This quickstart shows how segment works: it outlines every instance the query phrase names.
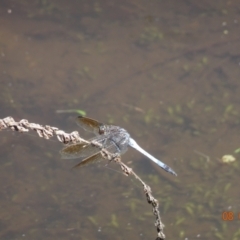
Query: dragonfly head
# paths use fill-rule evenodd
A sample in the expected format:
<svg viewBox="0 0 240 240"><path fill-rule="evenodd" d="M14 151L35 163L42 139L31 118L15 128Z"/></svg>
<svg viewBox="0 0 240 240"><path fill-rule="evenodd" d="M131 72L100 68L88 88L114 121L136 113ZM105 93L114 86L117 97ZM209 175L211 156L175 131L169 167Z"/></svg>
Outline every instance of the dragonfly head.
<svg viewBox="0 0 240 240"><path fill-rule="evenodd" d="M104 125L100 125L99 128L99 134L101 135L105 134L106 130L106 126Z"/></svg>

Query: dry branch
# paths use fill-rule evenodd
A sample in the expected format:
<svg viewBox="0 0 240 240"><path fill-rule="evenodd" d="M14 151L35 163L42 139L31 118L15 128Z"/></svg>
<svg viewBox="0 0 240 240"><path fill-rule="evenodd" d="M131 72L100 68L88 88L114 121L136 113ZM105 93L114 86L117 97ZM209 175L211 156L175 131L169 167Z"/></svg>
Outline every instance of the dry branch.
<svg viewBox="0 0 240 240"><path fill-rule="evenodd" d="M147 202L152 205L153 214L156 218L155 225L157 229L157 236L156 240L164 240L165 238L163 231L164 226L162 222L161 223L160 213L158 209L159 205L157 200L153 196L150 187L130 168L122 162L120 156L117 154L113 154L104 149L102 145L94 141L90 142L80 137L78 132L75 131L69 134L55 127L47 126L49 125L43 126L39 124L29 123L27 119L23 119L17 122L11 117L7 117L3 119L0 119L0 131L10 128L11 130L21 132L27 132L30 130L36 131L39 137L43 138L48 139L54 136L56 136L59 141L65 144L81 143L92 144L99 148L104 158L110 161L114 161L115 163L119 164L121 168L125 175L132 175L139 181L140 181L143 186L144 191L147 199Z"/></svg>

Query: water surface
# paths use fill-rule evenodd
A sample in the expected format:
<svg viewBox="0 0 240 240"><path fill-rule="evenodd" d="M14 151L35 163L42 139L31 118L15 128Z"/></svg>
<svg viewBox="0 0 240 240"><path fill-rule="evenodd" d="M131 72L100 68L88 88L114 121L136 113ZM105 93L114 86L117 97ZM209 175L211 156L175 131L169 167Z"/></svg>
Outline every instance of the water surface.
<svg viewBox="0 0 240 240"><path fill-rule="evenodd" d="M164 231L168 239L239 239L239 220L236 215L240 212L238 185L239 181L239 154L236 150L240 147L239 122L240 86L239 82L240 68L239 1L233 1L155 1L63 1L11 1L1 2L0 61L0 96L1 118L11 116L18 120L25 118L32 122L55 126L67 131L79 130L73 121L76 114L57 114L56 109L83 109L89 117L126 128L145 149L173 168L178 174L177 178L167 174L138 153L130 150L123 158L152 188L154 196L159 200L162 219L166 227ZM1 181L0 196L0 239L155 239L156 233L151 208L146 202L142 188L136 181L103 167L91 166L79 171L70 170L75 162L60 159L59 151L62 144L8 131L0 134L0 177ZM222 164L221 157L227 154L235 155L236 161L230 164ZM232 211L235 215L234 221L222 221L223 211Z"/></svg>

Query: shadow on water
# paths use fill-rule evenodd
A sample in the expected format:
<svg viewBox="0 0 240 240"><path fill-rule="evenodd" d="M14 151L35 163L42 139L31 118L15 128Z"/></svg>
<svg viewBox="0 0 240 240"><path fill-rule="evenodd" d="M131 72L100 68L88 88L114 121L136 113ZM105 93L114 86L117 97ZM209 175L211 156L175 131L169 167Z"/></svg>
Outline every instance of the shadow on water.
<svg viewBox="0 0 240 240"><path fill-rule="evenodd" d="M239 20L239 1L158 1L154 2L136 1L74 1L12 1L1 2L0 62L1 86L0 92L1 118L12 115L16 120L25 118L32 122L52 125L67 131L77 130L73 114L56 114L57 109L82 109L91 117L126 128L145 149L171 166L178 174L177 178L168 175L137 153L130 151L122 157L152 188L154 196L159 200L162 219L166 226L165 231L168 239L231 239L236 240L240 238L238 214L240 210L238 188L239 176L239 101L240 50ZM102 167L90 166L81 171L71 171L74 161L59 160L60 144L10 132L1 132L0 165L1 191L0 198L0 239L113 239L152 239L156 236L151 208L146 203L141 187L132 179ZM227 211L235 213L233 221L223 221L222 214ZM222 155L234 155L236 162L222 163Z"/></svg>

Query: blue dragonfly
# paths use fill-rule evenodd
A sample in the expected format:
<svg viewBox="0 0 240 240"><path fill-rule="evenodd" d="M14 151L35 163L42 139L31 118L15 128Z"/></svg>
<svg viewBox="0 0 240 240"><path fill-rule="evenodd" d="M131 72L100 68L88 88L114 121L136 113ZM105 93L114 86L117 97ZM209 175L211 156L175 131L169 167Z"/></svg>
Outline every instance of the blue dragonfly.
<svg viewBox="0 0 240 240"><path fill-rule="evenodd" d="M74 167L81 167L91 163L97 162L103 159L102 155L99 148L90 143L94 141L101 144L105 149L111 153L120 155L124 154L127 150L129 146L135 149L147 157L155 163L160 167L166 171L176 176L178 175L168 166L147 152L137 144L137 143L130 135L126 130L118 126L106 125L93 119L81 116L76 117L76 123L85 130L93 133L97 136L89 140L90 144L83 143L79 143L71 144L63 148L60 152L61 156L65 159L84 158L84 159Z"/></svg>

